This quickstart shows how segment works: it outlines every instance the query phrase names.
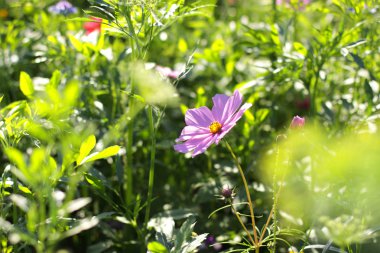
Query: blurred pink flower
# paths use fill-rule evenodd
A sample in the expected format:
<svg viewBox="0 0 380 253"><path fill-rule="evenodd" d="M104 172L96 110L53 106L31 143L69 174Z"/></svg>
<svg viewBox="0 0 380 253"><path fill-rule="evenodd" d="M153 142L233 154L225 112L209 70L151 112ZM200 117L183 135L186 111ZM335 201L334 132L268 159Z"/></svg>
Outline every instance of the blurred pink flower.
<svg viewBox="0 0 380 253"><path fill-rule="evenodd" d="M305 122L305 118L301 117L300 118L297 114L297 116L293 117L291 124L290 123L290 128L294 129L298 128L302 128L304 126Z"/></svg>
<svg viewBox="0 0 380 253"><path fill-rule="evenodd" d="M181 72L176 70L172 70L172 69L168 67L165 67L158 65L155 67L158 72L162 75L166 77L172 78L175 79L179 77L181 73Z"/></svg>
<svg viewBox="0 0 380 253"><path fill-rule="evenodd" d="M296 1L288 0L276 0L276 4L279 5L280 5L284 3L288 4L289 5L296 5L300 8L302 9L303 8L307 5L311 3L311 0L300 0Z"/></svg>
<svg viewBox="0 0 380 253"><path fill-rule="evenodd" d="M214 143L218 144L221 139L235 126L237 121L241 118L244 112L252 106L249 102L241 106L242 102L243 102L241 94L237 89L231 97L223 94L218 94L213 97L213 105L212 110L205 106L195 109L188 109L185 116L186 127L182 131L180 136L175 142L180 144L174 145L174 149L179 152L184 153L192 151L192 158L206 151L207 148Z"/></svg>
<svg viewBox="0 0 380 253"><path fill-rule="evenodd" d="M93 19L94 21L85 22L83 26L85 30L87 35L95 31L99 31L100 33L102 20L103 19L99 18L91 17L92 21Z"/></svg>

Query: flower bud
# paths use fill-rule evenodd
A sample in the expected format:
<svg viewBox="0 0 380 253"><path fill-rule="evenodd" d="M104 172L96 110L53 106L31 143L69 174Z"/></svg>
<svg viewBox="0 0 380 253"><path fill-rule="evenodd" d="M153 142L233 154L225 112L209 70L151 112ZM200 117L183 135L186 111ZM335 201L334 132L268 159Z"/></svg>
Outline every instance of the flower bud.
<svg viewBox="0 0 380 253"><path fill-rule="evenodd" d="M233 188L231 188L227 185L224 185L221 190L221 198L226 200L228 199L232 199L236 195Z"/></svg>
<svg viewBox="0 0 380 253"><path fill-rule="evenodd" d="M302 128L304 126L305 122L305 118L297 116L295 116L295 118L294 116L290 125L290 128L294 129L298 128Z"/></svg>

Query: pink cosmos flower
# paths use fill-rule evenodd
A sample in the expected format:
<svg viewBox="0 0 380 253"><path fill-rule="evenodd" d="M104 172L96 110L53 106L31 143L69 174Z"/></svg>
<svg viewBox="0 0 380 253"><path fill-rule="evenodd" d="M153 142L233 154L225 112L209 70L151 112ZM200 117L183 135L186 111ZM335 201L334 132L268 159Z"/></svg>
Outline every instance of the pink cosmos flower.
<svg viewBox="0 0 380 253"><path fill-rule="evenodd" d="M192 158L206 151L207 148L214 143L218 144L223 137L235 126L237 121L241 118L244 112L253 105L249 103L245 103L242 107L242 96L240 92L236 90L232 96L228 96L223 94L218 94L213 97L213 106L211 110L207 107L204 106L196 109L188 109L185 116L186 127L182 131L180 137L176 141L177 145L173 145L175 150L182 153L192 152Z"/></svg>
<svg viewBox="0 0 380 253"><path fill-rule="evenodd" d="M298 128L302 128L304 126L305 122L305 118L297 116L295 116L295 118L294 116L290 125L290 128L294 129Z"/></svg>

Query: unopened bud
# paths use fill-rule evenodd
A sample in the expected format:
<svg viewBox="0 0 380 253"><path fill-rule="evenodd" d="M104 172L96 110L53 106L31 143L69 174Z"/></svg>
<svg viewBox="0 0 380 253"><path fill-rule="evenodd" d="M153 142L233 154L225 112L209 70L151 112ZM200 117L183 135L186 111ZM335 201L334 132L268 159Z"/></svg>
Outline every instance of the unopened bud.
<svg viewBox="0 0 380 253"><path fill-rule="evenodd" d="M305 122L305 118L297 116L295 116L295 118L294 116L290 125L290 128L294 129L298 128L302 128L304 126Z"/></svg>

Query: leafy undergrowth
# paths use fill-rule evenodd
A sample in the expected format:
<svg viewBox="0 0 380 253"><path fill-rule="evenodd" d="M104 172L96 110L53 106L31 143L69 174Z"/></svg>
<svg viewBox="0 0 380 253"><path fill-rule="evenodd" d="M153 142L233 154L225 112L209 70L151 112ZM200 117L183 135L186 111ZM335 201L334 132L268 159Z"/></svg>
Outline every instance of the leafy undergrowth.
<svg viewBox="0 0 380 253"><path fill-rule="evenodd" d="M379 26L380 4L374 0L268 0L250 1L228 0L130 0L82 0L74 1L0 0L0 227L0 252L150 252L154 253L217 252L320 252L375 253L379 251L378 234L380 220L378 151L379 147Z"/></svg>

